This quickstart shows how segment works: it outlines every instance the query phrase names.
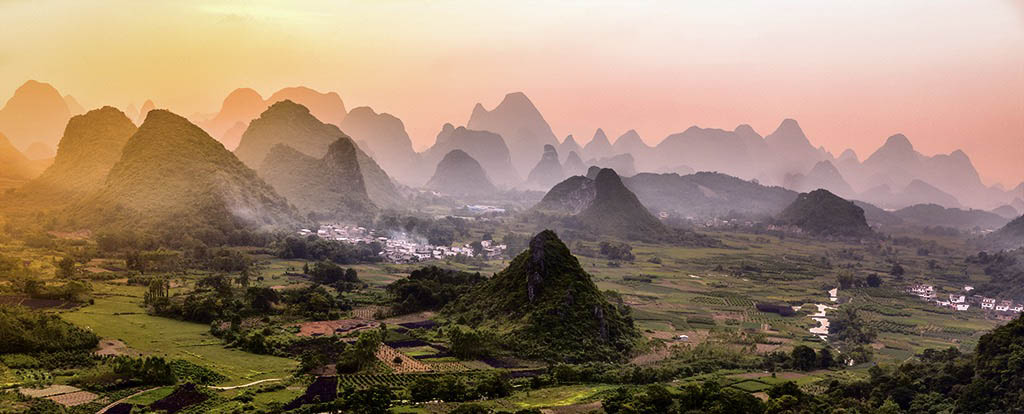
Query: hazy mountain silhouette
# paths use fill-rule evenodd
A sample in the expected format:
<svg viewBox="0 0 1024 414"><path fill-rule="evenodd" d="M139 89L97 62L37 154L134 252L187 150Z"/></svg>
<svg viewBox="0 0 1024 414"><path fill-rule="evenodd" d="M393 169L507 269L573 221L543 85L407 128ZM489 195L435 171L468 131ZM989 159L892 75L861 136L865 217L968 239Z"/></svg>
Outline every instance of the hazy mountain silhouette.
<svg viewBox="0 0 1024 414"><path fill-rule="evenodd" d="M893 212L894 215L902 219L904 223L923 227L927 226L934 227L938 226L955 228L963 230L970 230L976 228L983 230L995 230L1007 224L1011 220L991 212L980 210L964 210L956 208L948 208L935 204L917 204Z"/></svg>
<svg viewBox="0 0 1024 414"><path fill-rule="evenodd" d="M636 169L634 159L632 155L628 153L597 159L589 159L586 164L592 166L596 166L602 168L609 168L614 170L624 176L631 176L636 174Z"/></svg>
<svg viewBox="0 0 1024 414"><path fill-rule="evenodd" d="M84 107L77 101L77 99L70 95L64 95L63 99L69 111L70 115L78 115L82 114L86 112Z"/></svg>
<svg viewBox="0 0 1024 414"><path fill-rule="evenodd" d="M569 178L553 187L533 209L550 214L572 216L588 229L598 234L609 235L634 239L654 239L668 235L668 229L641 204L636 195L627 188L613 169L600 169L594 178L575 176Z"/></svg>
<svg viewBox="0 0 1024 414"><path fill-rule="evenodd" d="M239 159L252 168L258 168L272 147L278 144L283 144L314 158L321 158L326 153L328 146L344 135L337 126L324 123L314 117L306 107L291 101L285 100L272 105L256 119L252 121L242 136L241 142L235 152Z"/></svg>
<svg viewBox="0 0 1024 414"><path fill-rule="evenodd" d="M898 209L917 204L935 204L947 207L956 208L962 206L956 198L921 180L913 179L901 192L894 192L886 183L860 194L859 198L884 208L891 209Z"/></svg>
<svg viewBox="0 0 1024 414"><path fill-rule="evenodd" d="M484 196L495 193L497 190L478 161L462 150L456 149L446 154L436 167L433 175L425 187L443 193L458 196Z"/></svg>
<svg viewBox="0 0 1024 414"><path fill-rule="evenodd" d="M43 143L37 141L30 144L23 153L29 160L43 160L52 158L56 155L56 151L51 147Z"/></svg>
<svg viewBox="0 0 1024 414"><path fill-rule="evenodd" d="M25 150L32 142L39 142L52 147L56 146L71 115L63 96L50 84L29 80L17 89L12 96L0 110L0 130L14 146L20 150Z"/></svg>
<svg viewBox="0 0 1024 414"><path fill-rule="evenodd" d="M1019 216L1024 213L1024 212L1019 211L1014 207L1010 205L1003 205L991 211L996 214L1004 218L1009 219L1013 219Z"/></svg>
<svg viewBox="0 0 1024 414"><path fill-rule="evenodd" d="M306 87L292 87L282 89L272 94L270 98L264 100L260 94L251 88L241 88L233 90L223 101L220 111L211 118L200 123L205 130L223 143L230 149L236 149L234 134L228 135L228 131L237 132L239 122L245 126L261 114L271 105L280 101L289 100L308 108L311 114L322 121L335 125L340 125L346 115L345 106L339 95L334 92L322 93Z"/></svg>
<svg viewBox="0 0 1024 414"><path fill-rule="evenodd" d="M487 173L488 177L496 184L502 186L511 186L517 184L521 181L512 163L509 149L500 134L486 131L474 130L463 127L456 128L450 124L445 124L439 133L433 146L421 154L423 162L427 165L436 165L446 155L453 150L458 149L462 150L478 161Z"/></svg>
<svg viewBox="0 0 1024 414"><path fill-rule="evenodd" d="M508 146L512 158L512 162L517 171L528 172L540 155L544 145L559 145L550 127L534 104L521 92L508 93L499 105L489 112L479 103L475 106L466 127L471 130L477 130L494 132L502 137Z"/></svg>
<svg viewBox="0 0 1024 414"><path fill-rule="evenodd" d="M624 179L624 183L636 194L643 204L657 211L671 212L681 216L701 219L710 218L722 218L732 215L740 215L752 218L764 218L777 215L795 200L799 193L780 187L769 187L720 173L700 172L691 175L640 173L632 177Z"/></svg>
<svg viewBox="0 0 1024 414"><path fill-rule="evenodd" d="M341 137L330 145L324 157L319 159L307 155L283 144L278 144L272 147L257 173L280 194L299 209L301 213L320 220L327 219L350 219L376 211L377 207L369 197L358 159L358 147L349 137Z"/></svg>
<svg viewBox="0 0 1024 414"><path fill-rule="evenodd" d="M706 129L694 126L682 132L668 136L655 147L653 159L658 167L674 167L680 165L686 165L698 171L720 171L730 175L751 179L760 175L759 165L755 163L748 150L748 143L744 139L742 135L735 132L718 129Z"/></svg>
<svg viewBox="0 0 1024 414"><path fill-rule="evenodd" d="M586 173L586 166L576 151L571 151L568 155L563 166L563 172L565 176L582 175Z"/></svg>
<svg viewBox="0 0 1024 414"><path fill-rule="evenodd" d="M941 154L930 157L925 156L916 151L908 138L901 134L897 134L888 138L884 145L872 154L857 168L847 168L850 172L842 172L853 182L870 188L885 184L892 188L905 188L916 180L927 183L958 201L955 205L949 199L924 201L937 203L950 207L958 206L959 202L968 201L974 206L992 208L1009 200L993 200L988 190L982 183L978 174L970 160L964 152L957 150L948 155ZM922 191L921 187L914 190Z"/></svg>
<svg viewBox="0 0 1024 414"><path fill-rule="evenodd" d="M148 113L157 108L152 100L146 100L141 107L139 111L138 117L136 119L136 123L141 125Z"/></svg>
<svg viewBox="0 0 1024 414"><path fill-rule="evenodd" d="M369 107L358 107L351 110L340 125L342 131L360 142L360 147L366 151L391 175L400 181L408 183L415 183L417 176L421 175L418 156L413 149L412 142L401 120L395 116L385 113L378 114Z"/></svg>
<svg viewBox="0 0 1024 414"><path fill-rule="evenodd" d="M530 171L526 185L546 190L566 178L562 166L559 161L559 157L557 151L553 145L545 145L543 154L537 165Z"/></svg>
<svg viewBox="0 0 1024 414"><path fill-rule="evenodd" d="M604 131L598 127L592 139L584 146L582 155L588 159L598 159L607 158L614 155L611 143L609 141Z"/></svg>
<svg viewBox="0 0 1024 414"><path fill-rule="evenodd" d="M629 318L608 301L566 246L553 231L545 230L536 235L529 243L529 248L518 255L507 267L444 309L444 315L454 320L460 320L473 327L492 329L501 335L500 339L515 356L552 361L612 361L624 359L640 335Z"/></svg>
<svg viewBox="0 0 1024 414"><path fill-rule="evenodd" d="M282 144L314 159L323 159L327 153L328 148L342 138L350 138L335 125L324 123L313 116L308 109L299 104L286 100L272 105L249 125L235 154L246 164L262 170L267 155L274 146ZM403 200L387 173L356 145L354 153L368 195L373 203L382 208L398 208L402 206Z"/></svg>
<svg viewBox="0 0 1024 414"><path fill-rule="evenodd" d="M856 194L851 186L847 183L833 163L826 160L817 163L806 175L802 174L793 174L787 175L784 184L785 187L800 192L808 192L817 189L826 189L833 193L843 197L852 197Z"/></svg>
<svg viewBox="0 0 1024 414"><path fill-rule="evenodd" d="M21 192L32 202L45 202L49 204L65 204L77 198L96 191L102 188L110 171L122 157L123 151L129 140L137 131L135 124L121 111L113 107L106 106L71 118L61 140L52 165Z"/></svg>
<svg viewBox="0 0 1024 414"><path fill-rule="evenodd" d="M4 135L0 132L0 165L4 166L0 170L0 190L11 188L18 187L38 175L39 172L34 168L30 160L14 147Z"/></svg>
<svg viewBox="0 0 1024 414"><path fill-rule="evenodd" d="M274 93L265 101L265 105L272 105L280 101L289 100L307 107L312 115L323 122L335 125L340 126L347 114L346 108L340 96L335 92L330 92L322 93L307 87L297 86L299 87L292 87L284 88Z"/></svg>
<svg viewBox="0 0 1024 414"><path fill-rule="evenodd" d="M646 144L635 130L631 129L616 139L612 147L612 154L622 154L627 153L632 155L638 166L642 169L648 166L653 154L651 154L652 148Z"/></svg>
<svg viewBox="0 0 1024 414"><path fill-rule="evenodd" d="M861 237L868 236L873 233L866 220L864 210L853 203L835 195L826 190L821 189L806 193L801 193L794 202L779 214L779 221L785 224L793 225L810 234L820 236L845 237Z"/></svg>
<svg viewBox="0 0 1024 414"><path fill-rule="evenodd" d="M121 158L111 169L103 186L96 195L87 197L72 210L72 216L94 229L114 225L161 232L181 236L190 234L208 239L214 234L229 235L240 229L253 229L296 225L297 218L285 199L279 195L255 173L204 131L184 118L165 110L153 110L125 146Z"/></svg>
<svg viewBox="0 0 1024 414"><path fill-rule="evenodd" d="M582 152L582 148L576 141L574 137L570 134L558 145L557 149L558 153L567 158L559 161L564 161L568 160L569 154L574 152L577 154L577 158Z"/></svg>

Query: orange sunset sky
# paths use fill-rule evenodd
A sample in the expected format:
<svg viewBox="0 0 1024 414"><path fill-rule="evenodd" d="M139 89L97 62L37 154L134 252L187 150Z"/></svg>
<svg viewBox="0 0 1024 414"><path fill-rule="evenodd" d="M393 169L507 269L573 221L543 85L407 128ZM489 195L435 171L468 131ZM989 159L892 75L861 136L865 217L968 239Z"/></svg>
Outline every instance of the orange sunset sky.
<svg viewBox="0 0 1024 414"><path fill-rule="evenodd" d="M0 100L5 101L27 78L48 82L88 106L141 104L146 99L184 115L217 111L224 96L237 87L252 87L266 96L282 87L298 85L339 92L348 108L367 105L402 118L418 150L429 146L445 121L464 125L476 101L492 109L508 91L523 91L534 101L561 140L569 132L585 143L599 126L613 139L632 127L651 145L692 125L730 129L749 122L761 134L769 134L784 117L797 118L812 142L837 154L852 147L863 160L892 134L903 132L926 155L965 149L986 182L1014 186L1024 180L1024 2L1018 0L784 1L560 1L253 1L0 1Z"/></svg>

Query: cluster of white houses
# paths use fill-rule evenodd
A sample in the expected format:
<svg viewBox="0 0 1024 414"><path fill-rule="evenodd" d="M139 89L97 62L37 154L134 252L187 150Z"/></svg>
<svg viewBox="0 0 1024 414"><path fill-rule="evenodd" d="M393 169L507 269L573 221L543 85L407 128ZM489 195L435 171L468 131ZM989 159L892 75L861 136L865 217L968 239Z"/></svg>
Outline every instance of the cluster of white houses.
<svg viewBox="0 0 1024 414"><path fill-rule="evenodd" d="M927 301L933 302L938 306L948 307L958 311L965 311L971 308L972 305L977 305L983 310L1006 313L1019 313L1024 312L1024 303L1016 302L1009 300L1002 300L976 295L969 295L974 288L970 286L964 286L963 293L954 293L948 295L948 299L944 297L939 298L933 285L914 285L907 288L908 293Z"/></svg>
<svg viewBox="0 0 1024 414"><path fill-rule="evenodd" d="M335 224L323 224L315 233L320 238L353 244L378 242L383 248L379 254L385 261L393 263L410 263L434 259L443 259L458 256L474 257L477 253L469 244L461 246L439 246L418 242L410 238L404 233L391 237L379 234L374 230L359 226ZM480 241L481 247L479 254L488 259L501 257L507 249L507 245L495 243L489 240ZM298 234L305 236L314 234L310 229L301 229Z"/></svg>

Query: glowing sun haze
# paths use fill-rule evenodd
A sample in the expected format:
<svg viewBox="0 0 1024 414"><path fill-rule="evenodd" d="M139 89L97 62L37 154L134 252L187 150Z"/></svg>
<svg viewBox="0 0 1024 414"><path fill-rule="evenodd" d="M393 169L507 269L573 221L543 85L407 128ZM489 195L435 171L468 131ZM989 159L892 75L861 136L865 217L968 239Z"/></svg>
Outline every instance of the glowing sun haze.
<svg viewBox="0 0 1024 414"><path fill-rule="evenodd" d="M987 182L1015 186L1024 178L1024 8L1015 0L817 2L813 1L763 1L691 2L390 1L256 2L226 1L0 1L0 99L5 100L27 78L48 82L89 106L139 104L147 99L184 115L215 112L226 95L237 87L252 87L266 96L282 87L300 85L339 92L349 108L366 105L402 118L418 149L429 146L445 121L464 125L476 101L492 109L508 91L523 91L534 101L560 138L571 132L585 143L600 126L613 138L632 127L651 145L692 125L730 129L747 122L763 135L771 132L783 118L797 118L812 142L836 153L851 147L863 159L894 133L903 133L926 155L965 149Z"/></svg>

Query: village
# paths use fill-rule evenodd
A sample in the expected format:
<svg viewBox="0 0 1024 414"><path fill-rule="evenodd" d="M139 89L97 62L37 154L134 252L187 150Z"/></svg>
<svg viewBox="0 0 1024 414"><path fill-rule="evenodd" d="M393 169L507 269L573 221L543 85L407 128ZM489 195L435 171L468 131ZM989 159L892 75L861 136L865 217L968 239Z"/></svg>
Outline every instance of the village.
<svg viewBox="0 0 1024 414"><path fill-rule="evenodd" d="M1012 317L1024 311L1024 303L985 297L980 295L972 295L971 292L975 289L971 286L964 286L961 293L950 293L947 298L938 298L935 286L919 284L907 287L907 292L923 300L932 302L941 307L947 307L955 311L968 311L974 304L984 311L996 312L996 317Z"/></svg>
<svg viewBox="0 0 1024 414"><path fill-rule="evenodd" d="M506 245L496 243L490 240L479 241L479 247L474 248L473 243L457 246L436 246L428 243L421 238L411 237L404 232L385 234L376 230L349 224L323 224L315 233L309 229L301 229L298 233L303 236L316 234L319 238L353 244L378 242L382 249L379 254L386 262L401 264L457 257L462 256L471 258L480 256L485 259L501 258L507 249Z"/></svg>

